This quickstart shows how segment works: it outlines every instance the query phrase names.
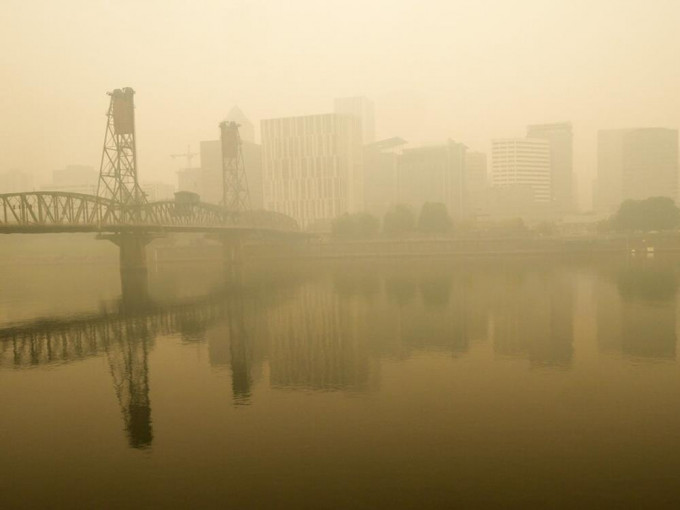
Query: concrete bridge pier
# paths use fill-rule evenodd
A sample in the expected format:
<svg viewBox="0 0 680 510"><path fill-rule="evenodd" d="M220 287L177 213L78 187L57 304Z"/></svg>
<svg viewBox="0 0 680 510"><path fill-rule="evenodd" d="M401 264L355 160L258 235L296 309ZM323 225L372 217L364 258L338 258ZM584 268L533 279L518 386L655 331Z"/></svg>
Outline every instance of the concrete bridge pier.
<svg viewBox="0 0 680 510"><path fill-rule="evenodd" d="M100 236L99 238L107 240L119 247L119 263L121 278L121 286L124 302L127 304L138 305L146 302L148 297L146 246L152 239L151 235L127 232Z"/></svg>
<svg viewBox="0 0 680 510"><path fill-rule="evenodd" d="M151 236L140 234L131 234L125 233L119 235L117 244L120 250L120 264L121 270L130 271L143 272L147 272L146 246L151 240Z"/></svg>
<svg viewBox="0 0 680 510"><path fill-rule="evenodd" d="M220 241L222 245L224 262L227 267L239 267L244 263L243 246L244 242L240 235L236 234L237 235L225 235L220 237Z"/></svg>

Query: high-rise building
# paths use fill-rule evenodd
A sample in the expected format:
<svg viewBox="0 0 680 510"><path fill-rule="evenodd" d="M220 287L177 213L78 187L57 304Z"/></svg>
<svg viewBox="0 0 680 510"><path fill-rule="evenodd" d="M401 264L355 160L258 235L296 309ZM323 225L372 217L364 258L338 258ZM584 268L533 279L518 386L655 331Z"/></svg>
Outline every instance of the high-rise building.
<svg viewBox="0 0 680 510"><path fill-rule="evenodd" d="M574 198L573 191L574 187L573 164L573 139L571 123L556 123L532 125L527 127L527 137L548 140L550 148L550 157L551 197L555 210L564 213L572 212L574 208Z"/></svg>
<svg viewBox="0 0 680 510"><path fill-rule="evenodd" d="M658 128L602 130L598 132L598 168L596 196L596 208L603 212L615 212L623 201L629 199L638 200L656 196L663 196L678 200L678 131L674 129Z"/></svg>
<svg viewBox="0 0 680 510"><path fill-rule="evenodd" d="M202 172L200 168L188 168L177 171L177 187L178 191L182 191L194 193L200 195L202 195L203 189L203 185Z"/></svg>
<svg viewBox="0 0 680 510"><path fill-rule="evenodd" d="M356 212L364 209L363 189L361 127L360 120L353 115L330 114L315 115L263 120L261 124L263 169L264 208L286 214L296 219L303 228L328 229L331 220L346 212Z"/></svg>
<svg viewBox="0 0 680 510"><path fill-rule="evenodd" d="M465 207L469 216L474 217L481 216L484 212L488 185L487 182L487 158L485 153L479 152L467 151L465 158L465 182L466 186L465 193Z"/></svg>
<svg viewBox="0 0 680 510"><path fill-rule="evenodd" d="M526 188L531 190L534 202L546 204L551 203L551 166L550 145L547 140L531 138L508 138L492 140L492 160L491 185L498 188Z"/></svg>
<svg viewBox="0 0 680 510"><path fill-rule="evenodd" d="M353 115L357 117L361 120L362 138L362 143L365 145L375 142L375 126L374 103L366 97L360 96L355 97L337 98L334 101L334 113Z"/></svg>
<svg viewBox="0 0 680 510"><path fill-rule="evenodd" d="M402 149L406 141L398 137L394 137L376 142L364 146L364 197L365 203L364 210L378 217L382 218L389 208L397 203L398 167Z"/></svg>
<svg viewBox="0 0 680 510"><path fill-rule="evenodd" d="M465 162L466 146L450 140L443 144L405 149L399 159L398 168L398 202L409 205L418 213L425 202L437 202L445 204L449 213L453 218L460 219L467 214L465 207L466 184L465 179Z"/></svg>

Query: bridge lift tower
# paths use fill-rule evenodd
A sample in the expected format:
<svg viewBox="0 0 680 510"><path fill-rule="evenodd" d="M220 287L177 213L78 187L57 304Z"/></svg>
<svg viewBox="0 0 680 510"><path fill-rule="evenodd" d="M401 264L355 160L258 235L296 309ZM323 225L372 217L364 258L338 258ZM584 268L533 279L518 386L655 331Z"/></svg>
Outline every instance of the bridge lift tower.
<svg viewBox="0 0 680 510"><path fill-rule="evenodd" d="M134 111L134 92L132 88L127 87L107 93L111 98L107 116L107 124L101 162L97 196L111 199L124 210L126 206L139 205L147 202L138 182Z"/></svg>
<svg viewBox="0 0 680 510"><path fill-rule="evenodd" d="M113 216L119 215L120 223L133 223L139 219L140 206L147 203L146 197L138 183L137 161L134 110L134 89L127 87L109 92L110 100L101 162L97 196L110 199L112 204L107 214ZM119 246L122 281L122 285L126 287L128 270L142 271L146 273L146 258L145 247L152 238L142 233L122 232L117 234L101 236Z"/></svg>
<svg viewBox="0 0 680 510"><path fill-rule="evenodd" d="M238 128L240 125L232 121L225 121L220 124L223 180L223 192L222 205L228 210L235 213L246 211L250 209L250 204L249 193L242 151L242 144Z"/></svg>
<svg viewBox="0 0 680 510"><path fill-rule="evenodd" d="M221 150L223 181L223 189L222 206L238 220L239 213L250 210L249 192L242 151L242 144L237 123L232 121L224 121L219 124L221 139ZM241 263L243 258L243 240L239 234L221 236L224 260L230 265L235 266Z"/></svg>

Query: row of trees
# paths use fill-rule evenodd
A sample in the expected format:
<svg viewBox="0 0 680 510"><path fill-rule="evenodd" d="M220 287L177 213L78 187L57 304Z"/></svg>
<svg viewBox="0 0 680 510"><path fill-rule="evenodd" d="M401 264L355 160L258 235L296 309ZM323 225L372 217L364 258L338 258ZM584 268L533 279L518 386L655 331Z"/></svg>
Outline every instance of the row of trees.
<svg viewBox="0 0 680 510"><path fill-rule="evenodd" d="M425 233L445 233L451 230L452 222L445 205L441 203L425 203L417 217L411 208L405 205L397 205L388 210L382 221L382 231L385 235L396 236L418 231ZM334 236L344 238L365 238L377 235L381 230L380 220L371 214L365 212L352 214L347 213L335 219L332 223L332 232Z"/></svg>
<svg viewBox="0 0 680 510"><path fill-rule="evenodd" d="M642 200L627 200L622 203L617 213L600 225L600 231L641 231L645 232L675 229L680 225L680 210L671 198L665 197L652 197Z"/></svg>
<svg viewBox="0 0 680 510"><path fill-rule="evenodd" d="M397 205L388 210L381 222L378 218L368 213L345 214L332 221L332 234L340 238L367 238L375 236L381 232L388 236L399 236L417 232L429 234L443 234L451 232L453 223L444 204L428 202L424 204L418 216L407 205ZM603 232L614 231L623 232L640 231L644 232L674 229L680 227L680 210L670 197L652 197L642 200L627 200L622 203L616 214L599 224L599 230ZM486 229L491 231L496 230L505 234L527 232L527 228L520 218L486 225ZM536 226L531 230L542 235L554 235L557 229L555 223L545 222ZM464 222L457 226L457 229L467 230ZM472 231L474 226L468 226Z"/></svg>

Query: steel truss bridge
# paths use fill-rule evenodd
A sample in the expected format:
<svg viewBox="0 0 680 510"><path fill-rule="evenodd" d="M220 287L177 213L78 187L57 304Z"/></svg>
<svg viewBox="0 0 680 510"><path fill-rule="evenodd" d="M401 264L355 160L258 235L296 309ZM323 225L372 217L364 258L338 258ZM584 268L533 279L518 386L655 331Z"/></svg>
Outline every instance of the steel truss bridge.
<svg viewBox="0 0 680 510"><path fill-rule="evenodd" d="M148 233L181 232L250 233L291 234L298 232L298 226L295 220L285 215L269 211L230 211L220 206L201 202L185 202L173 200L126 205L105 197L75 193L42 191L5 194L0 194L0 233L55 233L86 232L109 233L132 232Z"/></svg>
<svg viewBox="0 0 680 510"><path fill-rule="evenodd" d="M51 191L15 193L0 195L0 233L47 233L92 232L111 234L132 234L138 236L136 248L129 240L114 239L123 251L135 250L141 253L144 242L141 236L162 232L261 233L292 233L298 231L297 221L287 216L276 212L250 210L249 195L243 160L239 125L233 122L220 124L222 158L222 202L220 206L201 202L197 194L185 192L178 193L175 200L149 202L138 181L134 102L134 90L129 87L108 92L110 99L96 195Z"/></svg>

